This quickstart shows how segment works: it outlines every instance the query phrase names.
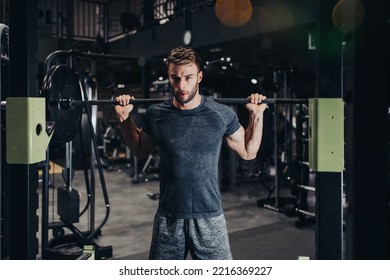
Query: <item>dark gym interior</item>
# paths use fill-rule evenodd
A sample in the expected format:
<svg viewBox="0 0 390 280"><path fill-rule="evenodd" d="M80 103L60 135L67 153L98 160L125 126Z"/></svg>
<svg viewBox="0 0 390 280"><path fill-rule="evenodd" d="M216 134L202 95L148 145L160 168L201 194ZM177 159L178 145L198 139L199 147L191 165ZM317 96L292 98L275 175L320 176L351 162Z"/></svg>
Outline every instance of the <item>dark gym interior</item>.
<svg viewBox="0 0 390 280"><path fill-rule="evenodd" d="M154 151L146 160L138 160L125 145L113 107L109 101L119 94L130 93L138 99L164 99L171 95L165 59L170 49L182 45L193 47L201 55L204 77L200 86L201 94L214 98L245 98L253 92L261 92L271 99L296 100L292 102L270 104L264 115L263 140L256 159L244 162L223 145L219 165L220 189L233 258L243 260L294 260L302 258L317 260L390 260L390 186L389 182L390 82L389 60L390 10L384 1L340 0L229 0L0 0L1 59L0 78L1 113L0 260L74 260L88 257L88 245L93 245L95 259L146 260L149 252L153 219L159 200L159 150ZM321 139L312 139L310 103L327 112L336 108L322 100L338 100L342 110L341 121L325 133L330 142L341 143L341 148L333 153L338 159L325 162L321 149ZM16 104L18 113L26 108L26 119L42 115L47 125L28 132L24 124L10 121L14 98L43 97L47 104L71 97L80 100L108 100L107 104L64 107L34 111L29 102ZM11 154L20 144L30 145L27 158L11 158ZM30 135L52 133L43 149ZM137 106L133 118L141 125L147 104ZM247 124L248 113L239 105L233 105L242 124ZM322 122L320 110L316 110L318 128Z"/></svg>

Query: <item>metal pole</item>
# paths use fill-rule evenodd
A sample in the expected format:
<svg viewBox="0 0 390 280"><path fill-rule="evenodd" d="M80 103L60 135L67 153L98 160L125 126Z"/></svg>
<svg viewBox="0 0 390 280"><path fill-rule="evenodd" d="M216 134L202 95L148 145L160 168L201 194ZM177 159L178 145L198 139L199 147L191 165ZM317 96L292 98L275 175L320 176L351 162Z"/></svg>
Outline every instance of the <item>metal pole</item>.
<svg viewBox="0 0 390 280"><path fill-rule="evenodd" d="M279 115L278 108L278 107L275 103L274 110L274 152L275 170L275 174L274 181L275 187L274 185L275 195L275 201L274 205L277 210L279 206L279 190L278 186L279 184L278 179L279 173L278 168L279 170L278 157L278 113ZM274 93L275 99L276 97L276 93Z"/></svg>

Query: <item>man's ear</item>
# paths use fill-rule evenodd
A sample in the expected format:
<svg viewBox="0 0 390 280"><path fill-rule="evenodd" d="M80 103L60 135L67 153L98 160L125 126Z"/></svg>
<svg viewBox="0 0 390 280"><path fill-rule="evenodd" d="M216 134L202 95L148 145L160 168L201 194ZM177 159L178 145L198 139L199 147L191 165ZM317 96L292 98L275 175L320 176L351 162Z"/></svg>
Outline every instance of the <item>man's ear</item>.
<svg viewBox="0 0 390 280"><path fill-rule="evenodd" d="M198 74L198 83L200 83L203 77L203 71L199 71Z"/></svg>

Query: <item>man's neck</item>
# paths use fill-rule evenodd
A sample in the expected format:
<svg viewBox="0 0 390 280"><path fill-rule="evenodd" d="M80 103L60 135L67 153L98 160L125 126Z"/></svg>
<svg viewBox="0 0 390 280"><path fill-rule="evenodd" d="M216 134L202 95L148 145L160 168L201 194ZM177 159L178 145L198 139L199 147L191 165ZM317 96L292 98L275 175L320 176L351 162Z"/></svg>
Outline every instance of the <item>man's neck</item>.
<svg viewBox="0 0 390 280"><path fill-rule="evenodd" d="M173 105L177 108L181 110L189 110L193 109L197 107L201 104L202 100L202 97L198 92L193 99L189 102L187 103L181 103L176 100L176 98L173 99Z"/></svg>

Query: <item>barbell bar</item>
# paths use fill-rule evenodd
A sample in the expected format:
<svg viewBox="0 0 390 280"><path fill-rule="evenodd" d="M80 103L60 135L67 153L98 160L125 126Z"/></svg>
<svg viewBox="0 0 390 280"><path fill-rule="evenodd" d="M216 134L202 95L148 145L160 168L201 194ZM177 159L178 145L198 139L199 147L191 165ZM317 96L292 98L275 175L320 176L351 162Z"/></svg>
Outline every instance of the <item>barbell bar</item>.
<svg viewBox="0 0 390 280"><path fill-rule="evenodd" d="M60 108L66 110L71 110L76 107L89 106L114 106L119 104L115 99L105 100L75 100L71 98L64 98L49 102L51 106ZM307 104L309 99L292 99L278 98L276 99L266 99L261 102L267 104ZM250 102L248 98L211 98L216 102L228 105L244 105ZM133 105L148 105L161 103L167 100L162 98L157 98L153 99L132 99L129 103ZM6 101L2 101L0 105L2 110L6 108Z"/></svg>
<svg viewBox="0 0 390 280"><path fill-rule="evenodd" d="M73 108L83 106L104 106L108 105L111 106L120 105L115 99L105 100L75 100L71 98L62 98L50 102L52 106L57 106L59 105L61 109L66 109L70 110ZM262 103L267 104L307 104L309 99L295 99L279 98L273 99L268 98L262 101ZM250 102L248 98L211 98L216 102L228 105L244 105ZM132 99L129 103L133 105L148 105L161 103L167 100L162 98L157 98L153 99ZM1 109L5 109L6 105L6 101L2 101L0 105Z"/></svg>
<svg viewBox="0 0 390 280"><path fill-rule="evenodd" d="M68 98L64 99L57 100L61 107L69 109L80 106L110 105L112 106L119 105L115 99L105 100L75 100ZM267 104L307 104L309 99L289 99L283 98L271 99L268 98L262 101L262 103ZM248 98L212 98L216 102L228 105L244 105L250 102ZM134 99L130 100L130 104L137 105L144 105L157 104L166 101L166 99L158 98L156 99Z"/></svg>

